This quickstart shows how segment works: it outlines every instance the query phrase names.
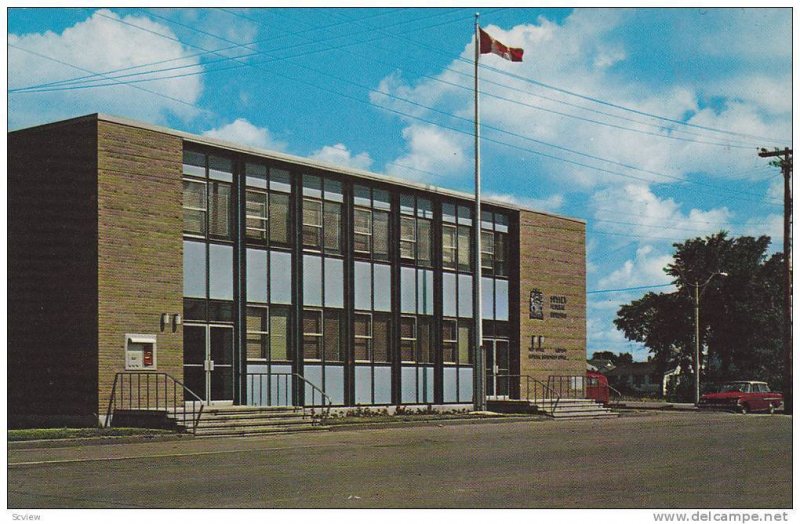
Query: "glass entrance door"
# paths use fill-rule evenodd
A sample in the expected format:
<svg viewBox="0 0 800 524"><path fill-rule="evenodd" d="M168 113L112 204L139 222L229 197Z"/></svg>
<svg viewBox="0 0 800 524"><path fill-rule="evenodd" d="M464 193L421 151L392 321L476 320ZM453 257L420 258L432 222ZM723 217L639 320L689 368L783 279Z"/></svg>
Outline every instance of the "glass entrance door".
<svg viewBox="0 0 800 524"><path fill-rule="evenodd" d="M231 326L217 325L203 325L185 324L184 329L184 383L186 387L208 403L216 401L223 402L233 401L233 330Z"/></svg>
<svg viewBox="0 0 800 524"><path fill-rule="evenodd" d="M511 378L509 375L510 370L509 361L509 344L507 340L498 340L484 339L484 346L486 353L486 392L487 398L494 399L507 399L509 396L509 389Z"/></svg>

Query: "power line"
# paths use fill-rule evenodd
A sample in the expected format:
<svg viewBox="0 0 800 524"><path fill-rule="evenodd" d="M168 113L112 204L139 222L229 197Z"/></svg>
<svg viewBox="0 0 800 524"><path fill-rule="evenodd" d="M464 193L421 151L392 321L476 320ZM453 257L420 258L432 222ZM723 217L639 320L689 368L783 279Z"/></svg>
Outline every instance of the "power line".
<svg viewBox="0 0 800 524"><path fill-rule="evenodd" d="M593 290L585 292L588 294L611 293L618 292L625 292L632 291L665 287L671 286L675 285L672 283L668 283L666 284L658 284L645 286L641 286L625 288L609 289Z"/></svg>

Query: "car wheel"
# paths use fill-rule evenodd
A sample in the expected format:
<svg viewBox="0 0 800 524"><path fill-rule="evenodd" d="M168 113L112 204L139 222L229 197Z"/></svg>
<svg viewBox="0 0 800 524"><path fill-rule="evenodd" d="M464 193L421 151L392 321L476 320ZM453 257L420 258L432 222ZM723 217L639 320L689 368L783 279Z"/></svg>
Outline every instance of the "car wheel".
<svg viewBox="0 0 800 524"><path fill-rule="evenodd" d="M748 414L750 410L749 411L749 406L746 404L742 404L740 407L740 413L744 415Z"/></svg>

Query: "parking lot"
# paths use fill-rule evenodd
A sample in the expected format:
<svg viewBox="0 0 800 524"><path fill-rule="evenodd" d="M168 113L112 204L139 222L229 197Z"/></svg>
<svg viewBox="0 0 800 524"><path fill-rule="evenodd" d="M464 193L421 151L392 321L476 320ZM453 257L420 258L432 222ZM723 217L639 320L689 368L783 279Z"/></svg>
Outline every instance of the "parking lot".
<svg viewBox="0 0 800 524"><path fill-rule="evenodd" d="M336 431L252 438L207 439L9 450L8 501L9 508L239 508L383 507L602 508L789 508L792 504L792 459L791 416L686 412L640 412L606 420L554 420Z"/></svg>

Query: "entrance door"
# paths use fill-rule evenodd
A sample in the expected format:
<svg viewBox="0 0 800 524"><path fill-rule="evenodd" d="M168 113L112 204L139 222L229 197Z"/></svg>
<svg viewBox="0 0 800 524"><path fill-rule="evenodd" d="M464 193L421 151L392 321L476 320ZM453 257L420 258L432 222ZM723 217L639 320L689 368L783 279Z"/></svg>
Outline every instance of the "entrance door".
<svg viewBox="0 0 800 524"><path fill-rule="evenodd" d="M488 398L493 399L507 399L509 396L510 383L512 379L509 375L510 371L509 360L509 344L507 340L490 340L484 339L484 345L486 352L486 393Z"/></svg>
<svg viewBox="0 0 800 524"><path fill-rule="evenodd" d="M185 324L184 329L184 385L207 403L216 402L224 403L233 401L233 330L231 326L217 325L205 325Z"/></svg>

